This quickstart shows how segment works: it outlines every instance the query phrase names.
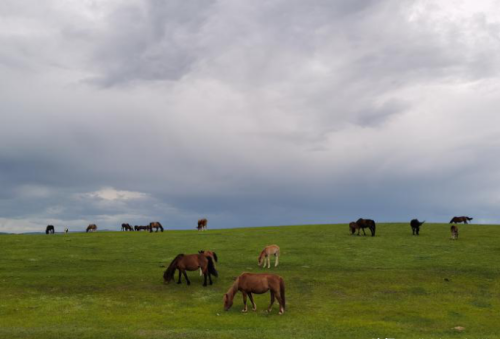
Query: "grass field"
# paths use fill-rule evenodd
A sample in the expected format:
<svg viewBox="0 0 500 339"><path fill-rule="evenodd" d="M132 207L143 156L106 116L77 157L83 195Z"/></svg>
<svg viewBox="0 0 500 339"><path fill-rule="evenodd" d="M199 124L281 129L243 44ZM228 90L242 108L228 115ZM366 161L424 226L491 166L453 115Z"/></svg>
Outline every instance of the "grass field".
<svg viewBox="0 0 500 339"><path fill-rule="evenodd" d="M349 236L347 225L319 225L197 231L167 231L157 234L108 232L43 235L0 235L0 338L314 338L446 338L491 339L500 338L500 226L461 225L459 241L450 241L449 224L424 224L419 237L412 236L409 224L378 224L376 237ZM263 311L269 303L269 294L256 296L257 312L241 313L242 303L241 293L236 296L233 309L223 312L222 298L236 276L245 271L264 272L257 265L257 256L265 244L280 244L282 254L279 267L267 270L281 275L286 281L287 311L279 317L277 303L270 315ZM179 253L193 253L201 249L211 249L219 255L218 271L220 275L213 286L202 287L202 279L197 272L189 272L191 286L173 284L163 285L162 275L166 265ZM455 326L462 326L466 330L456 331Z"/></svg>

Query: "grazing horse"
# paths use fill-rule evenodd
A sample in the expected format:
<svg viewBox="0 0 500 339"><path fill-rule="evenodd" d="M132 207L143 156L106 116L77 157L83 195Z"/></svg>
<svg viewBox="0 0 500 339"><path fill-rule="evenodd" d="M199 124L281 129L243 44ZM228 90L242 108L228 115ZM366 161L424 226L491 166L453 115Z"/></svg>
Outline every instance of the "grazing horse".
<svg viewBox="0 0 500 339"><path fill-rule="evenodd" d="M153 228L157 230L156 231L157 233L159 228L163 233L164 229L160 222L151 222L149 226L150 233L151 232L153 232Z"/></svg>
<svg viewBox="0 0 500 339"><path fill-rule="evenodd" d="M349 229L351 233L351 235L355 235L353 234L355 233L357 229L359 233L359 227L356 222L351 222L349 225Z"/></svg>
<svg viewBox="0 0 500 339"><path fill-rule="evenodd" d="M204 219L199 219L198 222L197 230L199 231L203 231L207 229L207 224L208 222L206 218L202 218Z"/></svg>
<svg viewBox="0 0 500 339"><path fill-rule="evenodd" d="M70 231L69 230L68 228L65 228L65 232L66 234Z"/></svg>
<svg viewBox="0 0 500 339"><path fill-rule="evenodd" d="M460 217L453 217L450 222L450 224L453 223L462 223L468 224L468 221L470 221L474 219L466 216L462 216Z"/></svg>
<svg viewBox="0 0 500 339"><path fill-rule="evenodd" d="M139 226L135 225L134 227L135 231L141 231L143 230L148 231L150 230L150 226L149 225L147 226Z"/></svg>
<svg viewBox="0 0 500 339"><path fill-rule="evenodd" d="M87 227L86 231L87 233L89 232L93 232L97 231L97 226L95 224L91 224Z"/></svg>
<svg viewBox="0 0 500 339"><path fill-rule="evenodd" d="M451 240L457 240L458 238L458 227L457 225L453 225L450 227L451 235Z"/></svg>
<svg viewBox="0 0 500 339"><path fill-rule="evenodd" d="M425 222L426 221L420 222L419 223L418 219L413 219L412 221L411 219L410 225L412 229L412 234L415 235L419 235L419 230L421 225L422 226Z"/></svg>
<svg viewBox="0 0 500 339"><path fill-rule="evenodd" d="M185 271L197 271L200 267L204 276L204 281L203 286L207 286L207 276L209 279L210 285L212 285L212 281L211 274L218 278L218 273L215 267L211 256L207 256L203 253L199 253L197 254L192 254L188 255L180 254L176 256L167 269L164 273L163 277L165 282L168 283L174 279L175 270L179 270L178 284L181 284L181 274L183 274L185 278L188 286L190 285L190 281Z"/></svg>
<svg viewBox="0 0 500 339"><path fill-rule="evenodd" d="M55 233L55 229L53 225L48 225L46 228L46 229L45 233L48 234L53 234Z"/></svg>
<svg viewBox="0 0 500 339"><path fill-rule="evenodd" d="M358 228L358 232L357 234L359 237L360 233L360 229L363 230L364 235L366 235L364 228L369 228L372 236L375 236L376 226L376 225L374 221L375 220L359 218L355 223L356 223Z"/></svg>
<svg viewBox="0 0 500 339"><path fill-rule="evenodd" d="M267 311L270 312L276 297L280 306L279 315L283 314L285 310L285 286L283 278L277 275L271 274L242 273L239 277L238 276L232 286L224 296L224 308L226 312L232 307L235 294L239 291L242 293L244 306L242 312L247 312L247 295L252 303L253 310L256 311L257 307L253 299L252 293L259 294L263 294L270 290L271 297L271 301Z"/></svg>
<svg viewBox="0 0 500 339"><path fill-rule="evenodd" d="M133 228L127 223L125 223L121 225L121 231L133 231Z"/></svg>
<svg viewBox="0 0 500 339"><path fill-rule="evenodd" d="M271 263L271 258L270 260L271 255L275 255L275 267L278 266L279 260L280 250L279 246L275 245L269 245L264 248L261 252L258 258L258 265L263 267L264 269L266 266L266 259L267 261L267 265L269 269L271 266L270 261Z"/></svg>

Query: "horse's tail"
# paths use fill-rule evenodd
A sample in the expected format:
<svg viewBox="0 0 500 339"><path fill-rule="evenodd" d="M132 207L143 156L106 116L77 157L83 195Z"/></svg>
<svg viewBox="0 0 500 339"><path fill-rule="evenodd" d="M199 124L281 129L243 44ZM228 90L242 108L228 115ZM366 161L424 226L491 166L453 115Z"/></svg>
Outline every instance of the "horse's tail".
<svg viewBox="0 0 500 339"><path fill-rule="evenodd" d="M420 227L421 226L426 222L424 219L424 221L420 223Z"/></svg>
<svg viewBox="0 0 500 339"><path fill-rule="evenodd" d="M212 252L216 263L217 261L218 263L218 258L215 252Z"/></svg>
<svg viewBox="0 0 500 339"><path fill-rule="evenodd" d="M174 278L174 275L175 271L177 268L178 261L184 256L184 254L180 254L176 256L170 264L166 271L164 273L163 278L164 276L164 281L168 283L169 282Z"/></svg>
<svg viewBox="0 0 500 339"><path fill-rule="evenodd" d="M286 308L285 303L286 305L285 296L285 286L283 278L280 277L280 294L281 296L283 309L285 309Z"/></svg>
<svg viewBox="0 0 500 339"><path fill-rule="evenodd" d="M209 274L214 275L216 277L218 277L218 273L214 265L213 261L211 257L207 257L208 263L208 270Z"/></svg>

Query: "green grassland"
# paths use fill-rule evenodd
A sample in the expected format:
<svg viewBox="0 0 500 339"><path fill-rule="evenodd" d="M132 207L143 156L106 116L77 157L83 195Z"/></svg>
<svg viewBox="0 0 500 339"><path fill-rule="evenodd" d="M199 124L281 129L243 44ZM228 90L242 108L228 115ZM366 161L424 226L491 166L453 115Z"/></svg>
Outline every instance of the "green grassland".
<svg viewBox="0 0 500 339"><path fill-rule="evenodd" d="M449 224L424 224L420 236L412 236L409 224L378 224L376 237L348 235L348 225L316 225L198 231L166 231L162 233L130 232L108 232L44 235L0 235L0 338L298 338L446 338L491 339L500 337L500 227L484 225L461 225L459 241L450 241ZM279 316L277 302L271 314L264 311L269 302L269 294L255 296L258 311L243 314L241 293L236 296L233 308L225 313L222 298L236 276L245 271L250 272L268 271L281 275L286 281L287 311ZM199 272L188 272L192 285L163 284L162 276L166 265L179 253L194 253L201 249L209 249L217 252L219 276L213 286L203 287ZM257 267L257 257L263 246L275 243L281 247L280 266L265 269ZM455 326L462 326L466 330L456 331Z"/></svg>

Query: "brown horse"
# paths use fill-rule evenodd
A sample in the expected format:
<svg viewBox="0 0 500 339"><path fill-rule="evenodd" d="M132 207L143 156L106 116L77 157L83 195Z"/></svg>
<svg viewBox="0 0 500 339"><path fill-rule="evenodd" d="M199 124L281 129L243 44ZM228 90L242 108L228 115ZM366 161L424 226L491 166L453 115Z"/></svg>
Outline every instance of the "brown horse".
<svg viewBox="0 0 500 339"><path fill-rule="evenodd" d="M453 217L450 222L450 224L453 223L463 223L468 224L468 220L469 221L473 220L473 218L470 218L466 216L462 216L460 217Z"/></svg>
<svg viewBox="0 0 500 339"><path fill-rule="evenodd" d="M268 268L272 267L270 263L271 259L270 258L273 254L275 257L275 267L278 266L280 253L280 249L278 245L269 245L264 248L261 252L258 258L258 265L263 267L264 269L266 266L266 260Z"/></svg>
<svg viewBox="0 0 500 339"><path fill-rule="evenodd" d="M46 229L45 233L48 234L53 234L55 233L55 229L53 225L48 225L46 228Z"/></svg>
<svg viewBox="0 0 500 339"><path fill-rule="evenodd" d="M135 225L134 228L135 231L141 231L143 230L148 231L150 230L150 226L149 225L145 226L141 226Z"/></svg>
<svg viewBox="0 0 500 339"><path fill-rule="evenodd" d="M199 231L203 231L207 229L207 224L208 222L206 218L202 218L204 219L199 219L198 222L197 230Z"/></svg>
<svg viewBox="0 0 500 339"><path fill-rule="evenodd" d="M97 226L95 224L91 224L87 227L86 232L93 232L97 231Z"/></svg>
<svg viewBox="0 0 500 339"><path fill-rule="evenodd" d="M123 223L125 224L122 224L121 230L124 231L133 231L133 228L127 223Z"/></svg>
<svg viewBox="0 0 500 339"><path fill-rule="evenodd" d="M359 237L360 233L360 230L363 230L364 235L366 235L364 228L369 228L372 236L375 236L376 226L376 225L374 221L375 220L359 218L355 223L358 230L357 236L358 235ZM351 228L352 234L354 234L354 233Z"/></svg>
<svg viewBox="0 0 500 339"><path fill-rule="evenodd" d="M353 234L355 233L357 229L359 234L359 226L355 223L357 222L351 222L349 225L349 229L351 233L351 235L355 235Z"/></svg>
<svg viewBox="0 0 500 339"><path fill-rule="evenodd" d="M149 226L150 233L151 232L153 232L153 228L154 230L155 228L157 233L160 228L161 232L165 231L164 230L164 229L160 222L151 222Z"/></svg>
<svg viewBox="0 0 500 339"><path fill-rule="evenodd" d="M457 225L453 225L450 227L451 235L451 240L457 240L458 238L458 227Z"/></svg>
<svg viewBox="0 0 500 339"><path fill-rule="evenodd" d="M267 311L270 312L276 297L280 306L279 315L283 314L285 310L285 286L283 278L277 275L271 274L242 273L239 277L238 276L232 286L224 296L224 308L227 312L232 307L235 294L239 291L242 293L244 306L242 312L247 312L247 295L252 303L253 310L256 311L257 307L253 299L252 293L257 294L263 294L270 290L271 297L271 301Z"/></svg>
<svg viewBox="0 0 500 339"><path fill-rule="evenodd" d="M197 254L192 254L188 255L180 254L176 256L167 269L164 273L163 277L165 282L168 283L174 279L175 270L179 270L178 284L181 284L181 274L183 274L185 278L188 286L190 285L190 281L185 271L197 271L200 267L204 276L204 281L203 286L207 286L207 276L209 279L210 285L212 285L212 281L211 274L218 278L218 273L215 267L211 256L206 257L204 253L199 253Z"/></svg>

